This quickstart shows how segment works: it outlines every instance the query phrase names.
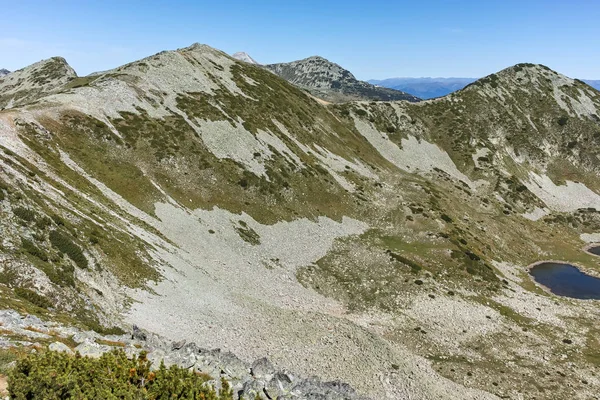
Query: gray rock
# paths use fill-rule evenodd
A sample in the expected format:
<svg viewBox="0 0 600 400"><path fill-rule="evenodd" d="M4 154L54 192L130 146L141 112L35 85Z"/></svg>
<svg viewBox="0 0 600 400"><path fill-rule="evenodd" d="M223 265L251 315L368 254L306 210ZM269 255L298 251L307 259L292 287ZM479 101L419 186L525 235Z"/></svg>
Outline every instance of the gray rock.
<svg viewBox="0 0 600 400"><path fill-rule="evenodd" d="M182 340L177 342L173 342L171 346L171 349L172 351L181 349L186 343L186 339L184 339Z"/></svg>
<svg viewBox="0 0 600 400"><path fill-rule="evenodd" d="M338 381L326 382L322 382L315 378L311 378L300 382L294 386L291 392L291 395L305 399L342 400L364 400L365 398L357 394L355 390L349 385Z"/></svg>
<svg viewBox="0 0 600 400"><path fill-rule="evenodd" d="M105 345L101 345L95 342L88 340L86 340L74 349L78 352L83 356L88 356L94 358L98 358L107 352L108 352L114 349L109 346Z"/></svg>
<svg viewBox="0 0 600 400"><path fill-rule="evenodd" d="M132 328L132 332L131 339L136 340L142 341L146 341L147 340L147 336L138 326L134 324Z"/></svg>
<svg viewBox="0 0 600 400"><path fill-rule="evenodd" d="M40 329L46 328L46 326L42 320L39 317L31 315L27 315L23 320L23 325L28 326L34 327Z"/></svg>
<svg viewBox="0 0 600 400"><path fill-rule="evenodd" d="M167 367L173 365L177 365L186 369L194 367L196 363L196 354L183 354L174 352L174 353L167 354L164 358L164 362Z"/></svg>
<svg viewBox="0 0 600 400"><path fill-rule="evenodd" d="M258 398L262 400L270 400L267 396L264 391L265 383L259 380L249 380L244 383L241 393L240 398L247 399L254 399Z"/></svg>
<svg viewBox="0 0 600 400"><path fill-rule="evenodd" d="M287 374L282 372L277 372L272 378L265 386L265 391L270 398L275 399L279 399L285 396L290 394L294 384L293 377Z"/></svg>
<svg viewBox="0 0 600 400"><path fill-rule="evenodd" d="M221 367L221 373L231 380L243 380L250 377L250 371L248 365L232 353L230 352L225 352L219 354L218 360Z"/></svg>
<svg viewBox="0 0 600 400"><path fill-rule="evenodd" d="M184 345L181 350L183 353L192 354L198 354L200 353L200 349L199 348L194 342L191 342Z"/></svg>
<svg viewBox="0 0 600 400"><path fill-rule="evenodd" d="M48 347L49 351L63 352L69 354L74 354L74 352L65 344L61 342L53 342Z"/></svg>
<svg viewBox="0 0 600 400"><path fill-rule="evenodd" d="M72 338L76 343L81 344L87 341L92 342L96 339L100 337L100 335L94 332L89 331L87 332L80 332L75 334Z"/></svg>
<svg viewBox="0 0 600 400"><path fill-rule="evenodd" d="M148 361L149 360L152 364L152 368L157 368L159 367L161 362L167 354L161 349L155 349L147 354Z"/></svg>
<svg viewBox="0 0 600 400"><path fill-rule="evenodd" d="M197 361L194 367L197 372L201 372L206 374L217 380L220 376L222 371L220 366L217 360L202 359Z"/></svg>
<svg viewBox="0 0 600 400"><path fill-rule="evenodd" d="M252 364L251 369L252 376L261 379L270 380L275 372L275 368L267 358L258 359Z"/></svg>

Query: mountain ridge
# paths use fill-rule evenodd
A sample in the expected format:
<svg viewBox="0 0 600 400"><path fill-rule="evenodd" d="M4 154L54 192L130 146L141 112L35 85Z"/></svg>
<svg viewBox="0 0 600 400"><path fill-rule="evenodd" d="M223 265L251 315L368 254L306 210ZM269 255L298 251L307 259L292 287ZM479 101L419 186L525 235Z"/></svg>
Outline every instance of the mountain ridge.
<svg viewBox="0 0 600 400"><path fill-rule="evenodd" d="M0 283L2 305L102 329L131 323L175 341L187 338L206 348L224 347L247 361L266 356L281 369L343 381L374 398L496 399L508 396L569 399L590 397L596 380L593 341L600 333L589 321L599 315L596 305L551 295L532 282L525 267L540 259L562 259L597 272L598 260L580 250L588 236L600 231L600 192L598 152L593 144L600 135L600 95L584 84L539 65L520 64L488 76L458 92L436 99L419 102L357 101L325 105L287 81L258 66L238 61L209 46L198 44L162 53L89 77L59 75L46 84L49 90L23 96L20 102L0 112L0 225L2 232ZM547 369L565 374L538 374Z"/></svg>

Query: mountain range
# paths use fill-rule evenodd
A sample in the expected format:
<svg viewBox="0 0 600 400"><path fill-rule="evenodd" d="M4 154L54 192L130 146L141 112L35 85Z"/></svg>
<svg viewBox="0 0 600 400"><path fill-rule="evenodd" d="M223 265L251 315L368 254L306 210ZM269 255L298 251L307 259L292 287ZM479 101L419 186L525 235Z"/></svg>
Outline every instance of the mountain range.
<svg viewBox="0 0 600 400"><path fill-rule="evenodd" d="M583 79L582 81L598 90L600 90L600 80L587 80Z"/></svg>
<svg viewBox="0 0 600 400"><path fill-rule="evenodd" d="M461 89L477 80L476 78L435 78L425 77L423 78L392 78L381 80L369 80L368 82L375 85L402 91L413 95L423 99L430 99L444 96ZM588 80L582 80L586 83L596 89L600 90L600 81Z"/></svg>
<svg viewBox="0 0 600 400"><path fill-rule="evenodd" d="M563 260L595 275L600 271L600 259L582 249L600 238L600 91L539 64L519 64L484 77L447 96L427 101L355 80L352 74L320 57L264 66L243 62L207 45L165 51L108 71L80 77L61 56L42 61L0 78L0 303L11 322L26 313L62 330L74 332L62 345L102 349L118 346L125 330L152 332L170 341L184 367L233 380L235 393L249 393L248 384L260 398L267 398L267 380L246 377L246 363L267 356L278 370L352 385L358 395L376 399L589 399L597 395L600 348L597 303L555 295L532 279L527 267L542 260ZM3 342L17 353L51 345L51 338L23 328L3 332ZM343 399L349 385L331 382L338 394L322 391L310 398ZM304 398L300 390L281 377L281 398ZM212 364L215 357L234 359L229 352L237 354L241 371ZM162 344L152 359L170 358ZM202 348L222 348L209 357ZM81 339L80 329L98 331Z"/></svg>
<svg viewBox="0 0 600 400"><path fill-rule="evenodd" d="M380 86L390 88L407 92L423 99L429 99L444 96L448 94L461 89L477 80L473 78L391 78L382 80L368 80L369 83Z"/></svg>

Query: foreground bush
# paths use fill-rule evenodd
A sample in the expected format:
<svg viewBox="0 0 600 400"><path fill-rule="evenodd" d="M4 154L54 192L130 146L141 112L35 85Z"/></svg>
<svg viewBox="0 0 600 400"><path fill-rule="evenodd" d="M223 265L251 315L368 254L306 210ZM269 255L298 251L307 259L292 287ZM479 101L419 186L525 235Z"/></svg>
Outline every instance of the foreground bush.
<svg viewBox="0 0 600 400"><path fill-rule="evenodd" d="M173 365L168 370L162 363L159 369L152 371L144 353L129 360L123 350L104 354L98 359L48 351L38 354L32 354L20 360L9 375L8 382L11 399L21 400L26 399L125 399L129 400L158 399L233 400L232 392L227 382L222 379L222 389L220 395L206 382L209 378L205 375L200 375Z"/></svg>

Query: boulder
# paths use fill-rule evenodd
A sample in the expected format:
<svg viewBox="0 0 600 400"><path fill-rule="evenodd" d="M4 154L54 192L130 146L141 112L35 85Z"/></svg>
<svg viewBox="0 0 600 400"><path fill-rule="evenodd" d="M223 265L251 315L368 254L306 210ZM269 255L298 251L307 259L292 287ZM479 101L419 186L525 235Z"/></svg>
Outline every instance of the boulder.
<svg viewBox="0 0 600 400"><path fill-rule="evenodd" d="M131 339L134 340L145 341L147 340L147 336L146 333L141 330L138 326L134 324L132 328L132 332Z"/></svg>
<svg viewBox="0 0 600 400"><path fill-rule="evenodd" d="M268 396L273 399L279 399L290 394L294 384L293 381L293 377L287 374L282 372L277 372L265 386L265 391Z"/></svg>
<svg viewBox="0 0 600 400"><path fill-rule="evenodd" d="M48 347L49 351L63 352L69 354L74 354L74 352L65 344L61 342L53 342Z"/></svg>
<svg viewBox="0 0 600 400"><path fill-rule="evenodd" d="M173 342L171 346L171 350L173 351L181 349L186 343L186 339L184 339L182 340L177 342Z"/></svg>
<svg viewBox="0 0 600 400"><path fill-rule="evenodd" d="M88 356L94 358L98 358L107 352L113 350L112 346L102 345L90 340L86 340L75 348L75 351L80 353L83 356Z"/></svg>
<svg viewBox="0 0 600 400"><path fill-rule="evenodd" d="M255 360L251 367L251 372L254 377L259 379L270 380L275 372L275 368L267 358L262 358Z"/></svg>
<svg viewBox="0 0 600 400"><path fill-rule="evenodd" d="M262 381L253 379L245 382L242 389L240 394L240 398L247 399L253 399L270 400L267 396L264 391L265 383Z"/></svg>

